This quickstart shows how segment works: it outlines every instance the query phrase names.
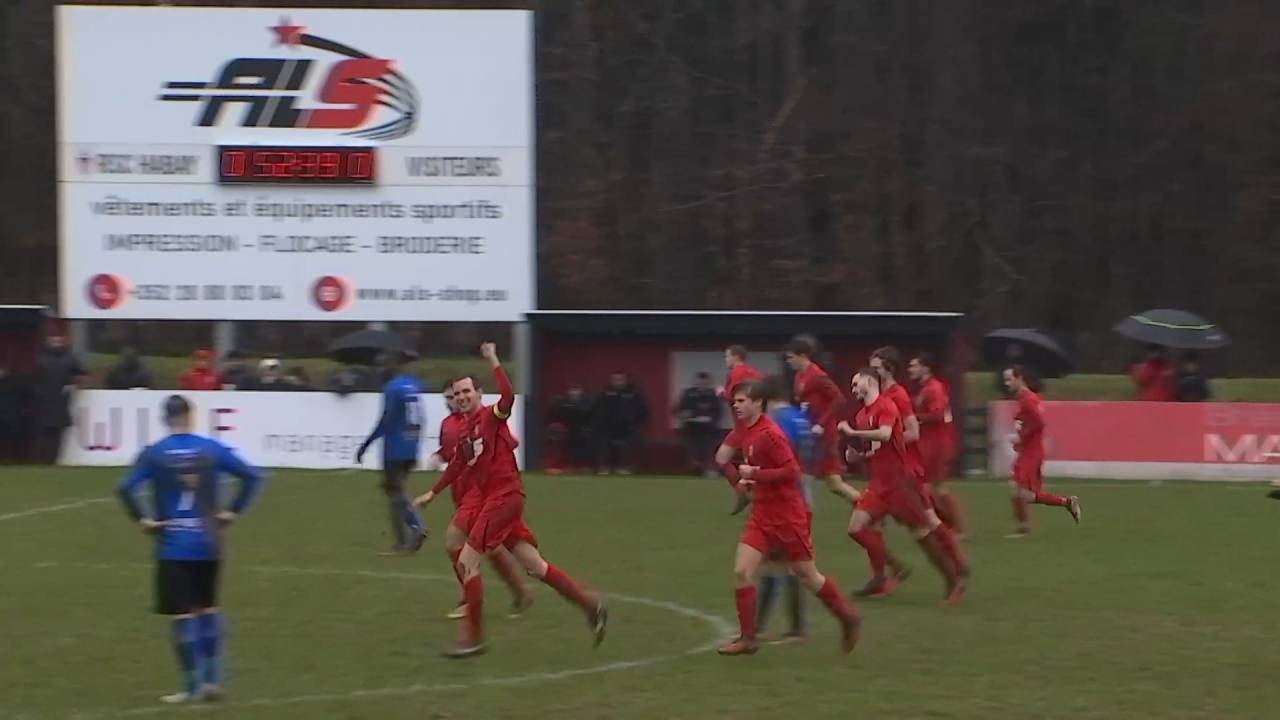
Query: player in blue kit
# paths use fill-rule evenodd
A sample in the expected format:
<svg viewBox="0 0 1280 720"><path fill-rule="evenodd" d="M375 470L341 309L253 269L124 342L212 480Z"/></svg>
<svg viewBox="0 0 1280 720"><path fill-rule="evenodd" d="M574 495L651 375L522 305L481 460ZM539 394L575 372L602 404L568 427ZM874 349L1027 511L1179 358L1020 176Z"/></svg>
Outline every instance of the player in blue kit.
<svg viewBox="0 0 1280 720"><path fill-rule="evenodd" d="M392 554L412 553L420 549L428 534L427 529L411 502L406 489L409 477L417 461L421 434L426 419L420 396L423 390L418 379L405 371L404 366L410 358L403 352L389 351L382 354L383 365L393 376L383 388L383 409L379 421L368 438L362 443L355 456L356 463L361 464L364 453L374 441L381 439L383 453L382 488L389 501L389 516L393 541Z"/></svg>
<svg viewBox="0 0 1280 720"><path fill-rule="evenodd" d="M142 451L130 473L117 488L127 512L136 520L144 532L156 538L156 613L172 617L173 639L185 682L180 692L160 698L167 703L184 703L202 699L215 700L222 698L223 668L223 621L217 598L224 529L243 513L260 489L262 476L221 443L191 433L191 406L185 398L175 395L167 398L162 411L171 435ZM227 510L219 502L219 479L225 473L240 479L239 491ZM136 495L143 484L150 484L152 512L148 514Z"/></svg>
<svg viewBox="0 0 1280 720"><path fill-rule="evenodd" d="M790 628L778 640L765 642L802 642L807 636L802 592L797 578L788 572L784 564L770 563L765 566L759 581L758 591L757 628L762 634L780 584L785 588ZM783 430L803 468L808 468L814 454L814 440L811 429L812 424L806 412L790 403L788 388L782 380L775 376L765 381L771 397L767 409L768 415ZM812 512L814 498L811 485L812 475L802 474L799 481L801 493Z"/></svg>

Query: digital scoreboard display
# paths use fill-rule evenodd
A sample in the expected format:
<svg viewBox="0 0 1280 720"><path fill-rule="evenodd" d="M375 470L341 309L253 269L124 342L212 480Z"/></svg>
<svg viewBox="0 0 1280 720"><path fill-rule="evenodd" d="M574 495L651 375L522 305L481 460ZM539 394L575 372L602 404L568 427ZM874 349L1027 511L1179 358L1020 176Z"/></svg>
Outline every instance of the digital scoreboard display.
<svg viewBox="0 0 1280 720"><path fill-rule="evenodd" d="M371 185L377 182L377 155L374 147L227 145L218 145L215 158L219 183L228 184L351 185Z"/></svg>

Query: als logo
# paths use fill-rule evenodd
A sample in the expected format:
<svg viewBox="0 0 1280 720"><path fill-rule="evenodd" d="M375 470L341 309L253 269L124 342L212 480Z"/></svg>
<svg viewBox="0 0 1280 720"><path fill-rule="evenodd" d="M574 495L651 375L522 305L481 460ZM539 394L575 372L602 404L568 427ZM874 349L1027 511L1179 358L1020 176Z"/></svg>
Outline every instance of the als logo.
<svg viewBox="0 0 1280 720"><path fill-rule="evenodd" d="M304 32L305 28L282 18L278 25L267 28L276 34L275 45L285 45L294 50L302 46L347 58L330 63L308 59L244 57L228 60L217 72L214 81L167 81L159 100L173 102L196 102L202 104L195 125L202 127L218 126L227 105L245 106L239 124L243 127L344 130L344 134L370 140L391 140L407 136L414 130L420 104L416 89L405 76L393 68L392 60L375 58L354 48ZM303 96L303 90L316 67L329 68L317 95L324 107L297 107ZM369 126L378 107L388 108L396 117L377 125Z"/></svg>

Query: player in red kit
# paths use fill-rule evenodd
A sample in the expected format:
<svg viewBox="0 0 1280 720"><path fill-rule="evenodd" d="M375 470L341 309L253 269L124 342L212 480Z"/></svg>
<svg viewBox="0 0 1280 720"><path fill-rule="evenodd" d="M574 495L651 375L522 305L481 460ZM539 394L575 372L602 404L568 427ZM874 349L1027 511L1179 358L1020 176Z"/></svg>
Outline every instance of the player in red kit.
<svg viewBox="0 0 1280 720"><path fill-rule="evenodd" d="M825 371L811 359L815 349L809 341L798 338L788 343L785 352L786 363L795 371L794 394L798 402L805 406L811 420L815 446L812 475L822 478L830 491L842 497L852 504L857 501L859 493L842 479L843 463L840 456L838 431L839 413L844 404L844 398L840 390Z"/></svg>
<svg viewBox="0 0 1280 720"><path fill-rule="evenodd" d="M847 436L869 443L865 451L849 450L866 458L870 479L868 487L859 500L851 516L848 529L850 536L867 550L874 577L885 577L885 551L882 534L874 530L874 525L890 515L911 532L925 553L944 576L947 585L946 604L957 604L965 592L967 569L955 550L957 544L949 529L938 518L911 467L904 434L904 427L898 407L881 389L880 375L869 367L854 375L852 383L855 394L863 403L853 426L842 422L839 430Z"/></svg>
<svg viewBox="0 0 1280 720"><path fill-rule="evenodd" d="M811 514L799 487L802 470L786 435L775 422L764 414L768 394L762 383L745 382L734 390L734 412L740 422L718 450L716 458L730 480L750 491L753 497L752 511L741 535L735 558L735 597L740 626L740 636L718 649L721 655L752 655L759 649L756 634L757 608L756 576L767 557L776 557L783 561L804 586L815 593L840 622L842 630L842 650L847 653L853 650L858 640L861 621L855 609L842 595L834 579L819 572L814 562L811 532ZM739 451L745 457L742 464L734 465L730 462Z"/></svg>
<svg viewBox="0 0 1280 720"><path fill-rule="evenodd" d="M450 378L444 383L442 394L449 413L441 422L439 433L439 448L428 457L426 465L429 470L446 466L446 471L432 490L414 501L419 508L428 504L447 486L451 491L455 513L445 533L446 552L457 576L457 562L468 533L482 502L482 496L464 475L465 463L454 463L457 447L465 429L467 417L457 410L453 388L454 379ZM510 553L503 547L490 556L490 562L511 591L513 600L511 617L519 616L532 605L532 596L528 591L518 564ZM463 597L455 609L446 616L452 619L464 619L466 603ZM462 588L462 577L458 576L460 592Z"/></svg>
<svg viewBox="0 0 1280 720"><path fill-rule="evenodd" d="M936 376L936 362L929 353L920 352L908 364L909 375L919 388L914 400L916 414L920 425L919 448L926 479L930 486L936 509L941 519L963 539L966 531L964 512L958 498L949 491L947 484L956 450L956 436L947 388Z"/></svg>
<svg viewBox="0 0 1280 720"><path fill-rule="evenodd" d="M747 363L747 349L742 345L735 344L728 347L724 352L724 358L727 369L727 374L724 385L719 394L722 399L728 404L732 413L734 390L742 383L750 381L761 381L765 377L762 373ZM746 492L739 492L736 497L734 508L731 513L735 515L743 511L750 502L750 494ZM735 416L734 421L736 426L739 422Z"/></svg>
<svg viewBox="0 0 1280 720"><path fill-rule="evenodd" d="M475 377L462 377L453 384L458 409L467 419L464 433L459 441L454 462L465 464L464 475L475 485L471 491L480 493L481 501L457 562L459 574L463 580L466 614L457 646L444 654L451 658L469 658L484 652L483 617L483 589L479 568L481 559L506 547L531 577L538 578L585 613L597 645L604 640L607 622L607 608L601 598L585 590L573 579L543 558L538 549L535 536L523 519L525 496L514 453L516 442L507 424L515 398L513 386L501 366L494 343L484 343L480 353L490 364L501 397L495 405L484 406Z"/></svg>
<svg viewBox="0 0 1280 720"><path fill-rule="evenodd" d="M1018 411L1015 417L1015 430L1014 449L1017 454L1013 465L1013 478L1010 484L1014 514L1018 524L1017 530L1006 538L1023 538L1031 531L1027 503L1065 507L1078 525L1081 519L1081 509L1078 497L1072 496L1064 497L1044 492L1042 468L1045 459L1044 436L1045 425L1041 398L1029 388L1021 368L1016 366L1004 370L1004 382L1018 404Z"/></svg>

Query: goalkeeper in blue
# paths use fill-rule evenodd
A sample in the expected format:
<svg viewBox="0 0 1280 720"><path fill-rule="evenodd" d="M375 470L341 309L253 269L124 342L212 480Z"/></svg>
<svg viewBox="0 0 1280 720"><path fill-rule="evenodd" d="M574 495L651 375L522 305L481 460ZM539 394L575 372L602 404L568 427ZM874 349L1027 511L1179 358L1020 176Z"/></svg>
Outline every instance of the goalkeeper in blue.
<svg viewBox="0 0 1280 720"><path fill-rule="evenodd" d="M155 579L156 613L171 617L173 640L184 683L180 691L160 699L171 704L223 698L223 619L218 600L220 568L226 529L245 511L260 489L263 477L228 448L211 439L192 434L192 408L186 399L175 394L165 401L162 415L171 434L141 452L131 471L118 487L119 498L142 531L154 539L157 559ZM238 494L224 510L220 497L220 478L226 473L240 479ZM142 485L150 486L150 509L137 498Z"/></svg>
<svg viewBox="0 0 1280 720"><path fill-rule="evenodd" d="M387 498L393 546L389 554L396 555L418 552L429 533L409 498L407 484L419 456L419 445L426 418L420 397L422 390L419 380L407 371L405 366L411 358L403 352L387 351L381 354L382 365L392 377L383 387L383 410L373 430L360 446L355 456L355 464L362 464L364 454L375 441L382 440L382 489Z"/></svg>

